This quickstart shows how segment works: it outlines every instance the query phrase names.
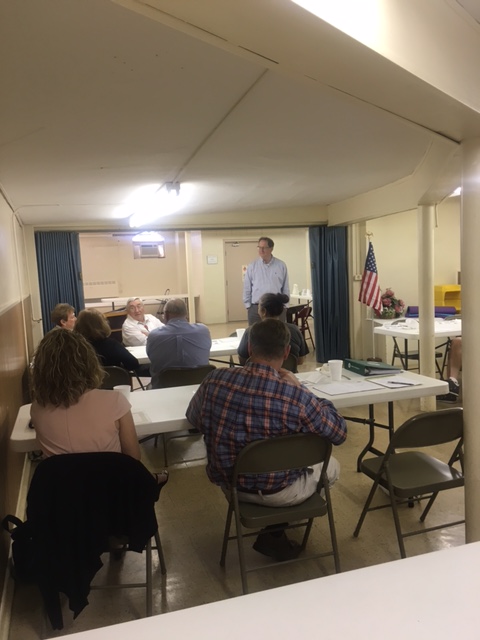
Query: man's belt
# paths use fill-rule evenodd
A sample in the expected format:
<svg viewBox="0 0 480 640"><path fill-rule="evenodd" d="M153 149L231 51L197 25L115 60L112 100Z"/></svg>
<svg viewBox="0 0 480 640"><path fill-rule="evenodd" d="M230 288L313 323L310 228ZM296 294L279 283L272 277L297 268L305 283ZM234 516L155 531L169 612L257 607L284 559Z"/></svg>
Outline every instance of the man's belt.
<svg viewBox="0 0 480 640"><path fill-rule="evenodd" d="M273 489L253 489L243 488L243 487L238 489L239 492L243 492L253 494L257 494L261 493L263 495L272 495L280 492L284 490L286 487L282 487Z"/></svg>

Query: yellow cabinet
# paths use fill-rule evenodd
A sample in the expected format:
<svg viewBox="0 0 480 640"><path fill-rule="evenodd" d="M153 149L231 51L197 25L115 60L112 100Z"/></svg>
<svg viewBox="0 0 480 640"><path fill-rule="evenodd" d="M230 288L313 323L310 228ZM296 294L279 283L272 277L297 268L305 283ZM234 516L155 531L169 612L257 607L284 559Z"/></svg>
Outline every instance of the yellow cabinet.
<svg viewBox="0 0 480 640"><path fill-rule="evenodd" d="M461 285L436 285L434 288L434 302L435 306L451 306L456 308L457 313L461 313Z"/></svg>

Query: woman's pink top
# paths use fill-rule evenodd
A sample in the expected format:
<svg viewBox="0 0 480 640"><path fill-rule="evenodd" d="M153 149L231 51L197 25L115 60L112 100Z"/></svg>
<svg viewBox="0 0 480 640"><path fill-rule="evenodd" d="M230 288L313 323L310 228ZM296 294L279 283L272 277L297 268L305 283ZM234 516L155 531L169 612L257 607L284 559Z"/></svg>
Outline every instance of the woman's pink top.
<svg viewBox="0 0 480 640"><path fill-rule="evenodd" d="M67 408L63 407L41 406L37 402L32 402L31 413L32 423L35 429L38 442L45 456L68 453L99 452L121 452L118 420L130 411L131 406L127 399L118 391L94 389L83 394L79 399L78 403Z"/></svg>

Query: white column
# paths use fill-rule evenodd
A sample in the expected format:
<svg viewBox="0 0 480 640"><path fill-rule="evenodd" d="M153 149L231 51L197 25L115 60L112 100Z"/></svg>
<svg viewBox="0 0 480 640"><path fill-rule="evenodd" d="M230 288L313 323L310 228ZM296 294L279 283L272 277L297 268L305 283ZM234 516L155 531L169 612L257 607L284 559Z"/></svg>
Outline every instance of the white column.
<svg viewBox="0 0 480 640"><path fill-rule="evenodd" d="M420 339L419 343L420 365L420 374L435 378L435 349L434 316L434 237L435 209L434 205L423 205L418 207L418 253L419 275L419 317ZM420 408L425 411L434 411L436 407L436 400L434 396L421 399Z"/></svg>
<svg viewBox="0 0 480 640"><path fill-rule="evenodd" d="M467 542L480 541L480 466L479 462L480 450L480 394L478 385L480 380L480 339L479 322L480 312L479 293L480 271L480 137L462 143L461 250L462 318L462 387L464 414L465 444L465 478L466 536Z"/></svg>
<svg viewBox="0 0 480 640"><path fill-rule="evenodd" d="M189 320L192 324L196 322L196 316L195 301L193 293L193 260L192 251L191 232L186 230L185 235L185 243L186 263L187 285L189 316Z"/></svg>

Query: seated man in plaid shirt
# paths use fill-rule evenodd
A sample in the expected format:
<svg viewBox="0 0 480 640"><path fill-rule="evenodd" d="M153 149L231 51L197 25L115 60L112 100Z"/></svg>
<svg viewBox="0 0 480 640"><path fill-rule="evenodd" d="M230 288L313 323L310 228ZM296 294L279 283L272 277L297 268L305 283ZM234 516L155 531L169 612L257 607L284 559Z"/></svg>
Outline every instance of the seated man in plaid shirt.
<svg viewBox="0 0 480 640"><path fill-rule="evenodd" d="M249 341L250 359L243 368L219 368L207 376L190 402L186 415L190 423L204 434L208 457L207 474L212 482L224 488L228 485L238 453L247 444L255 440L301 432L313 432L323 436L337 446L346 439L346 423L328 400L318 398L302 385L292 373L281 368L289 352L290 334L285 324L277 319L267 319L253 325L250 330ZM305 472L297 471L270 474L253 486L253 478L245 477L239 489L239 499L268 506L300 504L315 492L321 471L321 464ZM273 534L266 530L257 539L253 546L255 550L280 560L298 556L299 546L287 539L284 530ZM327 472L330 486L339 478L339 462L331 456Z"/></svg>

